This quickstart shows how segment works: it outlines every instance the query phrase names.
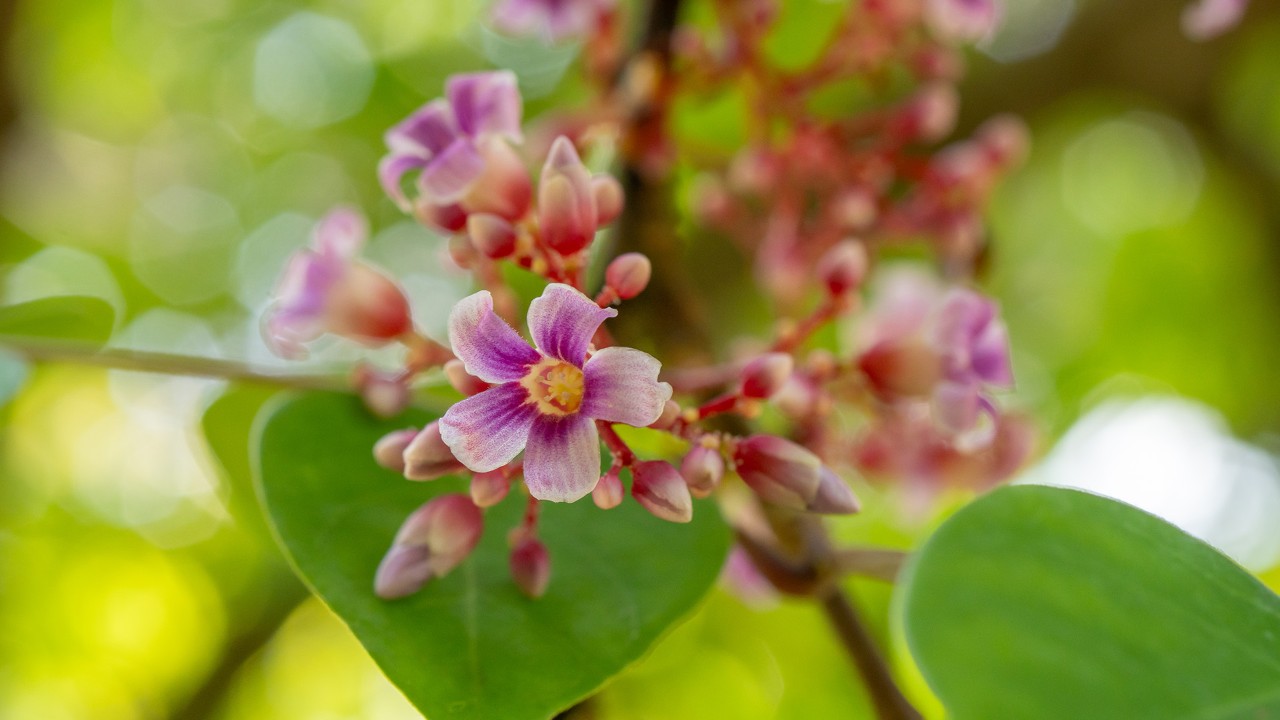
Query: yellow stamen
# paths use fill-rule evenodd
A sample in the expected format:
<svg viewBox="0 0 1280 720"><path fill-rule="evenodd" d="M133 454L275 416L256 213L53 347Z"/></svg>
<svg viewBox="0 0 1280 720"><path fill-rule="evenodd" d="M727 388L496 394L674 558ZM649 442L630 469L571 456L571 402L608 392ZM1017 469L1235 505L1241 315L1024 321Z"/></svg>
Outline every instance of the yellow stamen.
<svg viewBox="0 0 1280 720"><path fill-rule="evenodd" d="M545 359L529 368L529 373L521 380L521 384L529 393L530 400L536 403L540 412L547 415L564 416L577 412L581 404L584 390L583 371L571 364L550 358Z"/></svg>

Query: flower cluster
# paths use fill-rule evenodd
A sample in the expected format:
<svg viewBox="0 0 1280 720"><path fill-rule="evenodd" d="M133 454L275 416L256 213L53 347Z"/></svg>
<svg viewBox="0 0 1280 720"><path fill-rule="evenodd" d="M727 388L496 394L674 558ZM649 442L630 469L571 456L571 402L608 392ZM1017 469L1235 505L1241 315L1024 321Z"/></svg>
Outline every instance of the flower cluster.
<svg viewBox="0 0 1280 720"><path fill-rule="evenodd" d="M447 237L451 257L474 274L479 289L452 307L447 347L414 331L408 302L391 279L357 259L364 223L348 210L322 220L312 247L292 259L264 328L273 348L292 357L325 332L373 345L399 342L406 348L403 367L391 372L361 366L353 376L369 407L392 416L408 403L412 384L442 377L461 396L434 423L389 433L372 448L376 463L416 482L470 474L469 493L439 495L408 516L376 573L374 591L388 600L411 594L464 562L485 531L486 509L517 496L526 509L508 537L511 578L530 597L544 594L551 581L551 550L539 539L540 503L591 501L608 511L630 498L659 520L690 523L700 498L748 497L729 514L745 525L792 513L851 514L861 506L849 482L857 467L876 476L963 478L971 488L1012 472L1030 448L1030 431L999 411L996 392L1012 385L1008 341L996 304L965 284L878 268L884 248L925 239L948 278L962 278L975 266L984 244L980 212L999 178L1021 158L1026 142L1020 123L997 117L970 138L929 154L927 147L949 135L955 122L959 45L989 38L1001 13L993 0L856 3L812 68L782 71L769 66L762 45L778 14L772 0L715 4L724 33L680 29L673 43L679 77L650 53L608 74L596 109L584 116L549 119L546 140L526 142L516 75L503 70L450 77L443 92L389 131L378 176L389 198L424 225ZM705 224L735 239L785 316L772 336L739 343L726 357L712 350L704 364L666 367L654 355L617 344L610 318L647 288L656 270L645 253L631 251L608 259L596 236L623 213L623 186L609 174L591 172L581 158L597 137L616 137L634 178L672 170L680 143L666 131L664 104L674 95L740 81L757 92L747 145L719 164L699 158L694 212ZM611 0L503 0L493 10L499 30L557 41L613 31L618 15ZM829 118L810 111L808 99L833 81L903 68L917 80L914 88L849 117ZM519 302L498 268L509 262L547 281L518 325ZM680 451L652 457L631 448L618 425L665 434ZM841 437L835 409L860 414L859 434ZM769 405L787 431L763 432L756 420ZM862 297L873 273L884 277L866 308ZM817 340L832 325L831 337L858 337L853 344Z"/></svg>

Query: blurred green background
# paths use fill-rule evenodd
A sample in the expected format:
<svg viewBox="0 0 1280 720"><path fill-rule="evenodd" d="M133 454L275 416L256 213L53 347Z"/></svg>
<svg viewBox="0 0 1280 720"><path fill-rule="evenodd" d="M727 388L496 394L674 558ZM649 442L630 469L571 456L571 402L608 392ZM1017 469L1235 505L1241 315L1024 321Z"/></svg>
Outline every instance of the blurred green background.
<svg viewBox="0 0 1280 720"><path fill-rule="evenodd" d="M1179 3L1165 0L1009 0L1008 22L990 47L972 55L958 137L997 112L1018 112L1032 128L1033 150L1027 165L1004 185L989 216L996 245L986 286L1002 301L1014 345L1019 389L1008 401L1038 418L1046 434L1029 479L1090 487L1150 508L1218 546L1278 588L1280 492L1274 453L1280 449L1280 282L1280 6L1251 7L1243 27L1214 42L1195 44L1178 32ZM482 26L483 5L459 0L27 0L3 5L0 33L5 65L0 84L0 244L4 304L68 294L99 296L116 310L113 346L275 364L258 337L258 317L285 256L305 242L313 221L335 203L359 204L373 219L372 257L401 269L420 323L439 338L451 301L468 290L466 277L440 269L441 242L402 216L382 195L373 176L384 129L439 92L448 73L498 65L518 71L528 116L586 97L572 68L576 47L545 48L496 36ZM334 617L293 579L270 538L247 480L249 422L270 391L195 380L59 365L34 367L0 419L0 718L392 718L417 716ZM754 608L719 590L699 613L596 699L589 710L606 718L798 718L870 716L863 694L817 610L787 601ZM908 548L962 498L946 495L929 511L909 513L892 490L864 488L866 513L837 528L845 538ZM795 0L784 7L785 39L800 54L832 16L829 2ZM889 587L861 581L852 586L906 675L910 664L887 626ZM337 343L315 354L318 365L348 362L361 353ZM22 372L6 355L3 372Z"/></svg>

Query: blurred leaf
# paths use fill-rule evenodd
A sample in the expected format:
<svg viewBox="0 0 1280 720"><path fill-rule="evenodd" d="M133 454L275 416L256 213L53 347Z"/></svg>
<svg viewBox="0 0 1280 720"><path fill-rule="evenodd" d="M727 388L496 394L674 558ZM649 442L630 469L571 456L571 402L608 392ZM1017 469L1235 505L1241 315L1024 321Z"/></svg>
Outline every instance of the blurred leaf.
<svg viewBox="0 0 1280 720"><path fill-rule="evenodd" d="M1280 632L1280 600L1254 578L1212 548L1159 519L1119 502L1072 490L1034 486L1002 488L974 502L947 521L918 553L902 587L906 639L924 675L954 718L1125 718L1262 718L1280 712L1280 660L1275 651Z"/></svg>
<svg viewBox="0 0 1280 720"><path fill-rule="evenodd" d="M230 500L231 511L240 526L266 537L265 528L252 488L252 467L250 447L254 419L267 401L280 391L275 388L252 385L234 385L210 404L201 418L201 429L210 450L223 470L231 491Z"/></svg>
<svg viewBox="0 0 1280 720"><path fill-rule="evenodd" d="M259 486L275 528L302 577L348 624L390 678L418 708L434 718L545 718L585 697L640 656L703 597L718 574L728 546L728 534L713 505L698 502L693 523L678 526L655 519L633 502L605 513L588 502L543 505L540 533L552 556L553 572L548 594L536 602L521 595L509 578L505 533L519 522L525 506L519 493L487 512L485 535L475 553L458 569L414 596L393 603L377 599L371 590L375 569L404 518L427 499L446 492L465 492L461 477L414 484L373 465L369 449L382 433L403 426L372 420L354 398L312 394L287 403L272 413L261 428L257 453ZM426 421L419 412L411 421Z"/></svg>
<svg viewBox="0 0 1280 720"><path fill-rule="evenodd" d="M95 297L81 296L64 296L40 299L18 304L0 307L0 336L15 336L48 339L73 340L101 345L110 337L114 320L114 309L105 301Z"/></svg>
<svg viewBox="0 0 1280 720"><path fill-rule="evenodd" d="M22 357L7 351L0 350L0 406L6 403L19 391L26 380L28 373L28 365Z"/></svg>

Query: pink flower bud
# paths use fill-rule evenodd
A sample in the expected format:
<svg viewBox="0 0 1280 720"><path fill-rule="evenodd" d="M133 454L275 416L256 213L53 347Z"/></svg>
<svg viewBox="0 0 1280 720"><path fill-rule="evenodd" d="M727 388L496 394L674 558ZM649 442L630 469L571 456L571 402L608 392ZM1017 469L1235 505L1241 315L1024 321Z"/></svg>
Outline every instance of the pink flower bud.
<svg viewBox="0 0 1280 720"><path fill-rule="evenodd" d="M354 373L354 383L366 407L376 416L383 418L389 418L398 414L408 406L410 399L409 389L404 381L397 377L381 373L361 364Z"/></svg>
<svg viewBox="0 0 1280 720"><path fill-rule="evenodd" d="M706 497L719 485L724 472L725 466L723 458L717 449L697 444L682 460L680 472L693 496L701 498Z"/></svg>
<svg viewBox="0 0 1280 720"><path fill-rule="evenodd" d="M867 254L863 244L855 240L844 240L834 246L824 254L817 267L817 274L831 295L838 297L857 290L866 274L868 262Z"/></svg>
<svg viewBox="0 0 1280 720"><path fill-rule="evenodd" d="M647 510L658 518L672 522L685 523L692 520L692 501L688 487L678 471L668 463L661 461L644 461L635 464L632 468L633 477L632 496Z"/></svg>
<svg viewBox="0 0 1280 720"><path fill-rule="evenodd" d="M561 135L553 142L542 171L538 203L539 223L542 239L557 252L567 255L580 251L593 240L598 220L590 173L582 163L571 141Z"/></svg>
<svg viewBox="0 0 1280 720"><path fill-rule="evenodd" d="M592 493L592 498L597 507L607 510L618 506L623 500L625 490L619 476L619 469L614 467L601 477Z"/></svg>
<svg viewBox="0 0 1280 720"><path fill-rule="evenodd" d="M606 285L612 288L621 300L631 299L641 293L646 287L650 280L652 268L649 259L641 253L633 252L623 254L612 260L606 268L605 277Z"/></svg>
<svg viewBox="0 0 1280 720"><path fill-rule="evenodd" d="M831 514L840 515L857 513L860 509L860 504L849 485L828 467L822 466L820 473L820 480L817 492L806 508L811 512L822 514Z"/></svg>
<svg viewBox="0 0 1280 720"><path fill-rule="evenodd" d="M749 487L766 501L798 510L805 510L816 496L821 482L822 463L817 456L793 442L771 435L754 435L737 442L733 457L737 471Z"/></svg>
<svg viewBox="0 0 1280 720"><path fill-rule="evenodd" d="M545 593L550 577L550 559L545 545L536 538L526 537L517 543L510 555L510 569L514 582L523 593L532 598L539 598Z"/></svg>
<svg viewBox="0 0 1280 720"><path fill-rule="evenodd" d="M856 187L842 192L834 199L831 211L834 218L844 230L852 232L864 230L876 219L878 212L875 197L868 190Z"/></svg>
<svg viewBox="0 0 1280 720"><path fill-rule="evenodd" d="M458 565L472 552L479 541L483 528L483 516L479 509L464 495L452 494L438 497L423 505L405 520L378 569L375 580L375 594L384 599L396 599L416 592L430 579L444 576Z"/></svg>
<svg viewBox="0 0 1280 720"><path fill-rule="evenodd" d="M662 430L670 429L680 417L682 412L678 404L672 400L667 400L658 419L647 427Z"/></svg>
<svg viewBox="0 0 1280 720"><path fill-rule="evenodd" d="M388 433L376 442L373 449L373 455L379 466L403 474L405 467L404 452L419 431L415 428L408 428Z"/></svg>
<svg viewBox="0 0 1280 720"><path fill-rule="evenodd" d="M787 353L774 352L762 355L750 361L742 371L740 393L744 397L752 399L767 399L779 390L791 375L794 367L794 359Z"/></svg>
<svg viewBox="0 0 1280 720"><path fill-rule="evenodd" d="M933 33L943 40L955 42L979 42L989 39L999 24L1002 16L1002 8L998 0L925 0L925 19Z"/></svg>
<svg viewBox="0 0 1280 720"><path fill-rule="evenodd" d="M454 389L465 396L469 397L477 394L489 388L489 384L467 373L461 360L451 359L444 364L443 369L447 380Z"/></svg>
<svg viewBox="0 0 1280 720"><path fill-rule="evenodd" d="M498 259L512 255L516 246L516 235L514 227L506 220L496 215L485 213L474 213L467 218L467 232L474 246L486 257Z"/></svg>
<svg viewBox="0 0 1280 720"><path fill-rule="evenodd" d="M931 142L941 139L950 133L955 126L959 105L958 93L952 84L940 81L934 81L925 85L903 105L894 119L893 130L900 140L908 142Z"/></svg>
<svg viewBox="0 0 1280 720"><path fill-rule="evenodd" d="M975 131L974 138L996 167L1006 168L1020 164L1026 156L1030 145L1029 131L1024 121L1016 116L1006 114L994 117L986 121Z"/></svg>
<svg viewBox="0 0 1280 720"><path fill-rule="evenodd" d="M460 202L463 209L470 213L491 213L514 222L524 216L530 205L532 189L528 171L520 157L502 137L489 137L479 143L479 151L484 163L483 171Z"/></svg>
<svg viewBox="0 0 1280 720"><path fill-rule="evenodd" d="M427 227L450 233L458 232L466 227L468 216L465 210L456 204L444 205L437 205L424 198L418 198L413 205L413 212L418 221Z"/></svg>
<svg viewBox="0 0 1280 720"><path fill-rule="evenodd" d="M450 258L457 267L464 270L469 270L474 266L478 256L478 251L472 242L466 237L459 234L449 237L446 248Z"/></svg>
<svg viewBox="0 0 1280 720"><path fill-rule="evenodd" d="M597 212L597 223L601 226L611 223L621 214L624 206L624 193L621 185L612 175L597 175L591 179L591 186Z"/></svg>
<svg viewBox="0 0 1280 720"><path fill-rule="evenodd" d="M474 504L482 509L496 505L505 498L509 491L511 483L509 479L499 470L489 472L475 474L472 478L470 485L470 495Z"/></svg>
<svg viewBox="0 0 1280 720"><path fill-rule="evenodd" d="M379 344L396 338L412 330L411 314L407 298L397 284L388 277L366 265L353 263L344 279L335 286L329 300L328 315L330 330L337 334L370 343Z"/></svg>
<svg viewBox="0 0 1280 720"><path fill-rule="evenodd" d="M870 383L873 390L881 397L890 400L901 397L926 397L942 376L942 361L937 352L923 342L906 340L901 342L886 341L872 347L858 357L858 367Z"/></svg>
<svg viewBox="0 0 1280 720"><path fill-rule="evenodd" d="M411 480L432 480L461 470L463 466L453 455L441 438L437 422L431 422L421 430L404 450L405 477Z"/></svg>

